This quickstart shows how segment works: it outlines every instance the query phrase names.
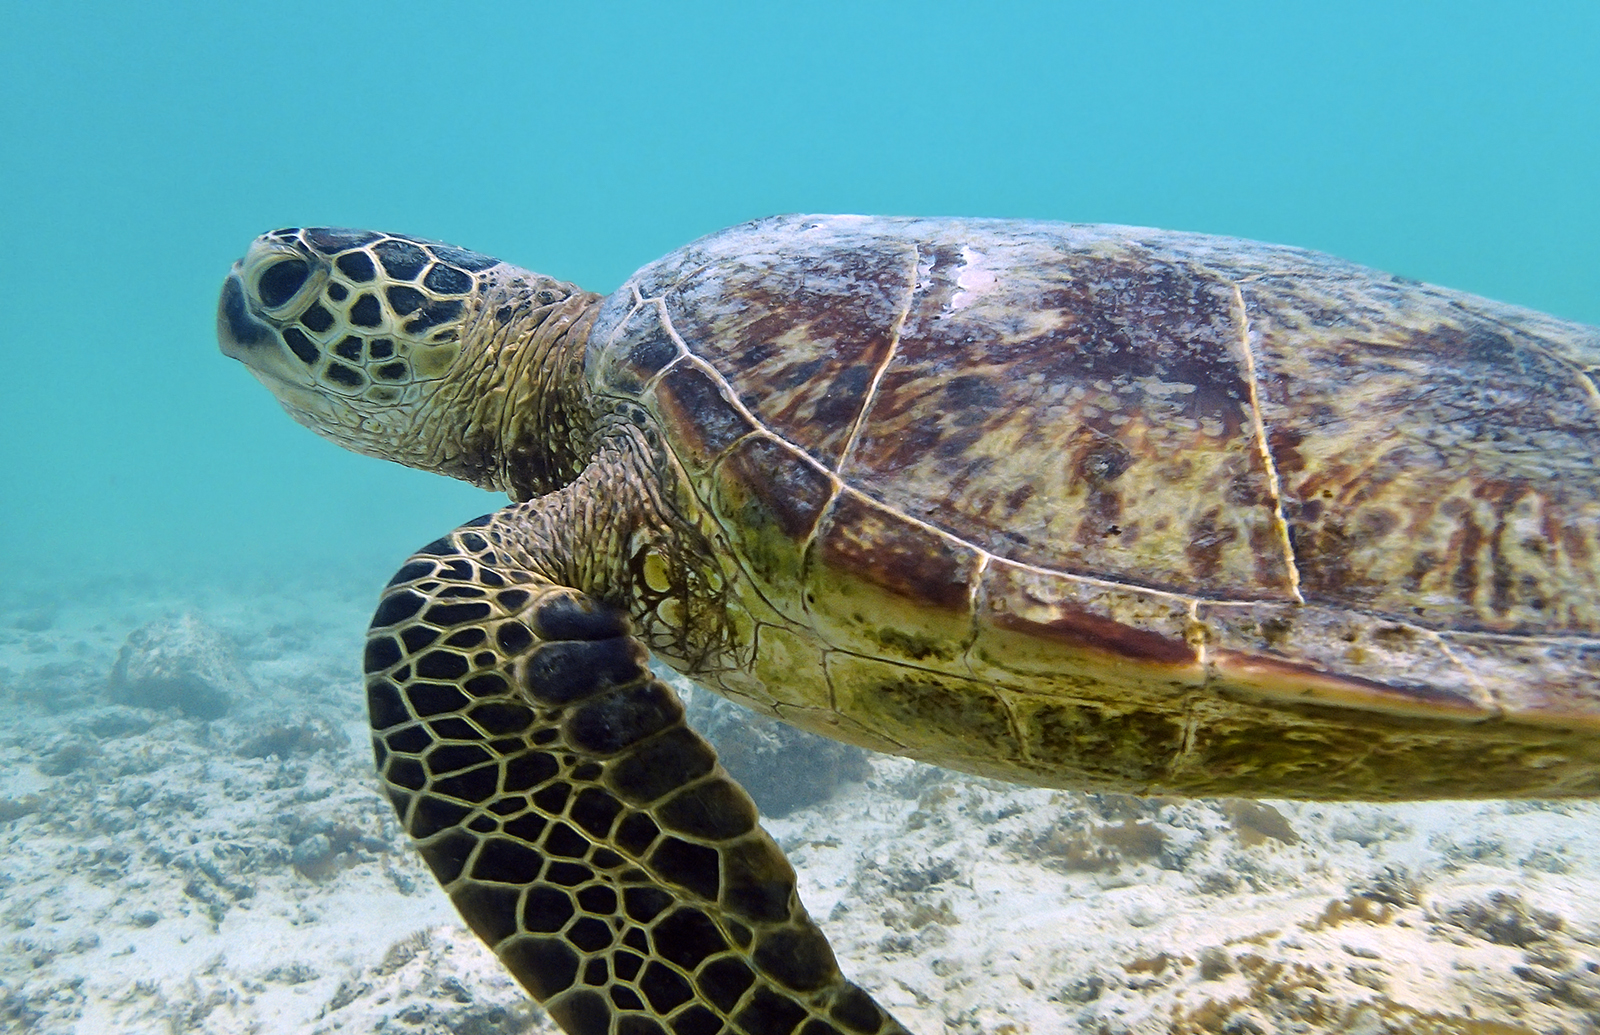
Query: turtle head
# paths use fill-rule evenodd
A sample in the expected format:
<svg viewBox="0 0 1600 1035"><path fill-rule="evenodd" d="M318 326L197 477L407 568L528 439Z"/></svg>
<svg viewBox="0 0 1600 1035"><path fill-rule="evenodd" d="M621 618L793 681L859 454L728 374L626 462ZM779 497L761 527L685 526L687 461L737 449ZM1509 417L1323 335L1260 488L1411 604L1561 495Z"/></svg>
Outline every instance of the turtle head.
<svg viewBox="0 0 1600 1035"><path fill-rule="evenodd" d="M391 234L346 229L294 228L273 231L257 238L227 276L219 303L217 331L223 353L244 363L298 422L349 449L498 488L504 485L500 390L520 372L502 369L531 328L505 314L533 317L539 301L554 303L573 293L571 287L454 246ZM484 311L491 305L497 312L486 321Z"/></svg>
<svg viewBox="0 0 1600 1035"><path fill-rule="evenodd" d="M225 281L218 311L218 335L223 353L244 363L297 421L349 448L407 462L407 441L427 423L424 415L436 387L450 376L462 353L462 322L483 272L500 264L496 260L450 247L392 235L339 229L299 228L273 231L256 239Z"/></svg>

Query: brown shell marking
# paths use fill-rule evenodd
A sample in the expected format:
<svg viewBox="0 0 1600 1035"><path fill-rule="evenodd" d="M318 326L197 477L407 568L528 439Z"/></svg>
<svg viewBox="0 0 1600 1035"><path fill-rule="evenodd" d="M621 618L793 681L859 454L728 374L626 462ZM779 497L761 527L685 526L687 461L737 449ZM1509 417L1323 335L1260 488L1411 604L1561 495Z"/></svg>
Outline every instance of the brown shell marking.
<svg viewBox="0 0 1600 1035"><path fill-rule="evenodd" d="M846 490L834 501L814 534L804 568L806 607L813 625L824 639L836 644L871 643L878 652L919 662L958 659L970 637L972 584L983 564L982 554L971 546L928 527L904 520L900 515L852 490Z"/></svg>
<svg viewBox="0 0 1600 1035"><path fill-rule="evenodd" d="M1595 331L1290 249L1193 235L1049 224L789 217L715 235L639 272L593 365L600 390L651 407L710 516L733 546L756 606L754 663L722 680L727 692L830 735L1007 779L1145 791L1406 797L1432 793L1587 793L1600 787L1600 754L1587 731L1600 714L1600 598L1600 406L1583 367L1600 362ZM1466 762L1432 786L1412 771L1475 753L1521 773L1477 772Z"/></svg>
<svg viewBox="0 0 1600 1035"><path fill-rule="evenodd" d="M827 468L835 470L879 372L888 358L914 277L914 247L894 240L874 240L848 251L816 250L797 263L791 255L753 253L742 257L740 266L703 262L675 283L665 304L671 323L691 328L693 351L733 385L740 402L778 434L801 445Z"/></svg>
<svg viewBox="0 0 1600 1035"><path fill-rule="evenodd" d="M1600 599L1594 581L1600 546L1600 399L1585 368L1600 360L1592 330L1542 325L1547 318L1441 289L1392 279L1301 281L1263 276L1242 286L1259 360L1259 401L1278 469L1306 597L1386 613L1434 628L1529 633L1600 634Z"/></svg>
<svg viewBox="0 0 1600 1035"><path fill-rule="evenodd" d="M1305 600L1368 610L1433 629L1600 635L1600 462L1600 399L1581 364L1600 364L1595 332L1454 292L1401 281L1309 253L1194 235L1046 224L793 218L713 237L641 273L640 293L658 292L676 334L725 381L739 408L868 496L1004 559L1212 600ZM683 408L688 423L712 419L711 410Z"/></svg>
<svg viewBox="0 0 1600 1035"><path fill-rule="evenodd" d="M925 258L925 286L908 316L893 363L885 371L841 476L893 505L1005 558L1033 565L1166 588L1200 586L1217 595L1293 599L1294 587L1278 522L1271 475L1255 437L1245 359L1230 286L1206 280L1174 265L1089 254L1047 264L936 244Z"/></svg>

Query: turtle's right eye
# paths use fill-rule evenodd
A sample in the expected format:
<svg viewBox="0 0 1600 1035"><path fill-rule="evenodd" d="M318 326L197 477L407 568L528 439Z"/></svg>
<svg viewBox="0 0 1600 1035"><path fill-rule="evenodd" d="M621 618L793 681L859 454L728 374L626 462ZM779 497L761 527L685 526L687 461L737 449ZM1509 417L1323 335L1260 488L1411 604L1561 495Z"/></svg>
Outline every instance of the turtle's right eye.
<svg viewBox="0 0 1600 1035"><path fill-rule="evenodd" d="M309 277L310 269L308 263L299 258L290 258L270 266L261 273L257 281L257 291L263 305L269 309L279 308L293 298Z"/></svg>

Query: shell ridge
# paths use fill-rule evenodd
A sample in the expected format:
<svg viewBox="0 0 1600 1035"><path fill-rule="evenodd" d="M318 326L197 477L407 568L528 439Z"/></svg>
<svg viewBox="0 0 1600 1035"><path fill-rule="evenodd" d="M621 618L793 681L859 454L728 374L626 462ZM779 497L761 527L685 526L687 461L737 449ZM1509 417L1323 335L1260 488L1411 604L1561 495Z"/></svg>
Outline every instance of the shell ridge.
<svg viewBox="0 0 1600 1035"><path fill-rule="evenodd" d="M1106 589L1131 590L1182 602L1186 605L1194 601L1202 601L1208 604L1225 604L1246 605L1275 602L1276 598L1264 597L1258 600L1217 600L1133 582L1105 578L1006 558L1005 563L1022 571L1048 576L1063 578ZM906 520L925 527L987 555L988 552L938 527L919 520L869 496L877 504L885 507Z"/></svg>
<svg viewBox="0 0 1600 1035"><path fill-rule="evenodd" d="M904 303L900 308L891 325L889 344L868 385L862 403L834 468L835 473L842 474L846 464L852 456L864 426L871 412L882 378L897 356L902 332L916 298L918 285L918 268L922 253L916 242L912 242L910 267Z"/></svg>
<svg viewBox="0 0 1600 1035"><path fill-rule="evenodd" d="M839 500L846 490L842 480L835 472L829 471L829 497L817 513L817 517L799 547L799 578L801 587L810 585L813 577L812 565L818 552L815 547L821 530L827 526ZM797 596L807 623L821 643L828 643L813 611L809 593L802 592ZM836 698L831 675L825 667L825 678L828 684L831 703ZM788 444L782 437L773 434L779 441ZM802 450L796 450L808 459L812 459ZM824 653L825 662L829 652Z"/></svg>
<svg viewBox="0 0 1600 1035"><path fill-rule="evenodd" d="M975 546L978 558L968 587L968 599L969 631L964 639L959 657L961 664L974 679L983 678L973 663L971 652L981 633L980 615L984 601L984 576L994 558L993 553Z"/></svg>
<svg viewBox="0 0 1600 1035"><path fill-rule="evenodd" d="M1205 626L1199 615L1201 601L1197 598L1189 600L1187 610L1188 632L1186 638L1195 651L1195 663L1205 675L1204 682L1210 682L1211 670L1208 639L1205 633Z"/></svg>
<svg viewBox="0 0 1600 1035"><path fill-rule="evenodd" d="M679 354L653 375L643 386L641 394L651 393L663 378L678 366L690 360L697 359L673 324L664 296L656 296L649 299L641 299L639 309L646 305L654 305L662 328L668 336L680 349Z"/></svg>
<svg viewBox="0 0 1600 1035"><path fill-rule="evenodd" d="M1279 604L1292 603L1276 597L1243 598L1215 597L1176 591L1129 580L1119 580L1005 558L1005 563L1018 569L1042 575L1064 578L1100 588L1130 590L1185 603L1196 602L1207 607L1247 607L1275 603ZM1449 629L1449 634L1459 638L1491 641L1500 640L1524 644L1571 645L1575 644L1600 646L1600 638L1584 632L1528 634L1484 629ZM910 523L921 526L977 552L987 560L990 552L940 527L921 520L876 497L852 488L859 495ZM1376 609L1345 606L1347 612L1437 633L1430 627L1407 622L1391 612Z"/></svg>
<svg viewBox="0 0 1600 1035"><path fill-rule="evenodd" d="M734 556L733 561L744 577L747 590L776 616L780 617L791 627L804 629L814 634L816 630L802 594L800 603L805 619L803 624L797 621L768 596L761 578L752 570L747 557ZM764 435L776 439L769 430L763 428L742 437L717 458L712 467L712 476L738 445L752 438ZM711 501L700 496L701 502L722 534L731 540L733 532ZM839 487L837 479L830 478L834 495L819 513L818 524L825 519L833 497L837 496ZM805 558L805 553L816 533L815 525L800 548L800 557ZM827 474L825 469L802 451L794 450L800 458ZM768 626L779 629L780 622L764 619L757 621L757 629ZM685 482L691 482L674 456L672 462Z"/></svg>
<svg viewBox="0 0 1600 1035"><path fill-rule="evenodd" d="M1198 598L1188 601L1187 618L1192 634L1188 639L1195 652L1195 662L1201 674L1200 684L1184 695L1182 732L1176 749L1166 763L1166 776L1175 782L1187 759L1199 755L1198 740L1204 721L1196 706L1199 701L1210 692L1216 676L1210 653L1209 639L1206 634L1204 622L1199 613L1201 602Z"/></svg>
<svg viewBox="0 0 1600 1035"><path fill-rule="evenodd" d="M1439 650L1459 671L1473 698L1490 717L1499 717L1504 715L1507 709L1499 697L1451 648L1447 639L1435 630L1419 627L1415 627L1426 637L1438 646Z"/></svg>
<svg viewBox="0 0 1600 1035"><path fill-rule="evenodd" d="M605 352L613 346L629 322L645 302L636 286L630 282L627 287L632 298L632 303L624 313L606 330L606 334L603 340L592 341L592 345L598 347L598 351Z"/></svg>
<svg viewBox="0 0 1600 1035"><path fill-rule="evenodd" d="M1597 417L1600 417L1600 387L1596 386L1593 376L1588 370L1578 369L1576 373L1597 413Z"/></svg>
<svg viewBox="0 0 1600 1035"><path fill-rule="evenodd" d="M1240 331L1239 342L1254 434L1267 477L1273 510L1273 528L1283 552L1290 593L1296 602L1303 604L1305 600L1300 588L1300 573L1293 541L1290 535L1284 510L1282 484L1277 465L1271 449L1259 400L1258 376L1251 341L1250 317L1238 282L1230 282L1232 298L1231 303L1236 312Z"/></svg>

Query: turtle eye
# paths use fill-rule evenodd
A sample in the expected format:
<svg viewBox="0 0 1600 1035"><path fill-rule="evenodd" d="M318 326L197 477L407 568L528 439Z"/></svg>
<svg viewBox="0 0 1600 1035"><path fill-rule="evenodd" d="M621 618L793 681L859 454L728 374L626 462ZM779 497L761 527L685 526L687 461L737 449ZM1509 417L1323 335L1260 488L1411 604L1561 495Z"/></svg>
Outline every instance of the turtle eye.
<svg viewBox="0 0 1600 1035"><path fill-rule="evenodd" d="M298 258L290 258L270 266L262 272L257 281L257 291L264 307L271 309L279 308L292 299L308 279L310 271L308 263Z"/></svg>

